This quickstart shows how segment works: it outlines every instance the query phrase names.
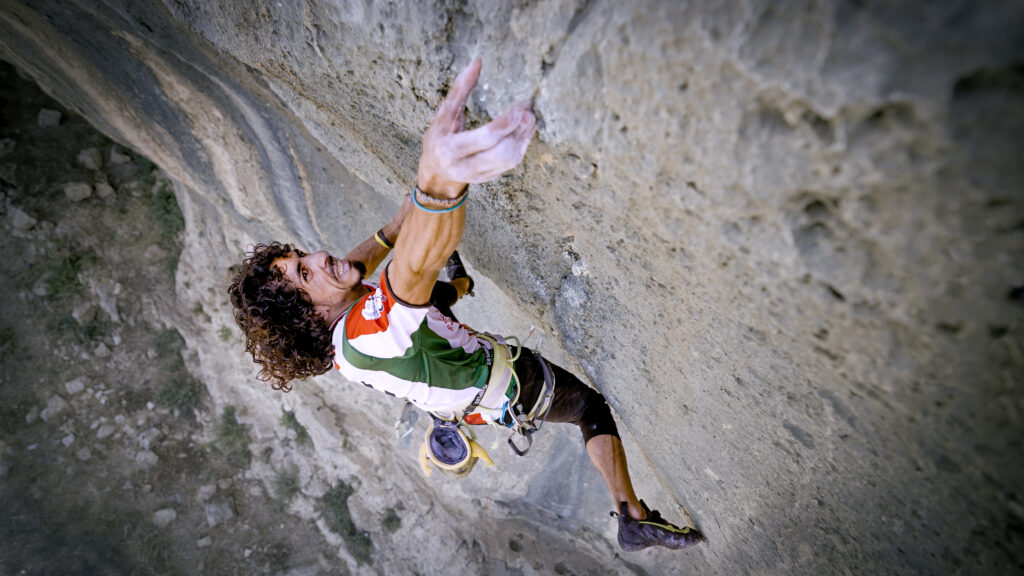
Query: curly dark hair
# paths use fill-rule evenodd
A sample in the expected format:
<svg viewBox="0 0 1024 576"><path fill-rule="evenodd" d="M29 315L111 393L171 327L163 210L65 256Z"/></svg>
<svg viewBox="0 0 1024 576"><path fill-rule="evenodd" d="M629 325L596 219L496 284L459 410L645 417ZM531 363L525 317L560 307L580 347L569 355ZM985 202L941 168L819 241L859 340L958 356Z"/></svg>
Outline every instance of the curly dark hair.
<svg viewBox="0 0 1024 576"><path fill-rule="evenodd" d="M270 383L274 390L291 391L290 381L322 374L330 370L334 354L330 326L315 312L307 294L302 290L291 286L280 270L271 266L276 259L286 257L297 251L291 245L274 242L254 245L228 290L235 313L235 320L246 337L246 350L260 366L259 378Z"/></svg>

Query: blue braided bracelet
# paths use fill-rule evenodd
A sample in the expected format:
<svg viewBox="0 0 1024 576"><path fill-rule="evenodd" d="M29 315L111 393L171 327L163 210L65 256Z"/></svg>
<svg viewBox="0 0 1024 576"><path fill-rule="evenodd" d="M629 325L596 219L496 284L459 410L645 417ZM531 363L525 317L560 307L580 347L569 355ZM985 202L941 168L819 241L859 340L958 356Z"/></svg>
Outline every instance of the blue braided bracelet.
<svg viewBox="0 0 1024 576"><path fill-rule="evenodd" d="M413 200L416 207L426 212L439 214L451 212L455 210L464 203L468 196L468 188L458 197L454 199L441 199L435 198L427 194L418 188L418 184L414 184L413 195ZM426 207L422 204L419 198L421 194L426 198L426 201L443 205L451 204L450 206L440 209L434 209Z"/></svg>

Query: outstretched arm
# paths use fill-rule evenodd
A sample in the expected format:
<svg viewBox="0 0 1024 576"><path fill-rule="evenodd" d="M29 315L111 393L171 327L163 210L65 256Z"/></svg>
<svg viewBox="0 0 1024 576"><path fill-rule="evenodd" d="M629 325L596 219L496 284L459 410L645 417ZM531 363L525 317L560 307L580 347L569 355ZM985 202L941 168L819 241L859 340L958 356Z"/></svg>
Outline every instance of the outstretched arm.
<svg viewBox="0 0 1024 576"><path fill-rule="evenodd" d="M535 118L526 102L518 104L486 125L470 131L464 131L464 112L465 104L478 79L481 66L480 60L474 60L456 79L425 136L417 176L417 184L424 194L418 197L423 208L413 208L402 224L389 274L391 288L399 298L413 305L427 304L439 271L444 265L448 256L457 248L463 232L465 217L465 203L450 211L432 212L450 207L450 201L465 193L467 184L489 181L514 168L521 162L535 129Z"/></svg>
<svg viewBox="0 0 1024 576"><path fill-rule="evenodd" d="M372 236L348 252L345 258L350 262L361 262L365 267L364 276L371 276L390 251ZM398 213L380 230L386 241L394 245L399 235L404 221L409 213L412 206L411 196L406 196Z"/></svg>

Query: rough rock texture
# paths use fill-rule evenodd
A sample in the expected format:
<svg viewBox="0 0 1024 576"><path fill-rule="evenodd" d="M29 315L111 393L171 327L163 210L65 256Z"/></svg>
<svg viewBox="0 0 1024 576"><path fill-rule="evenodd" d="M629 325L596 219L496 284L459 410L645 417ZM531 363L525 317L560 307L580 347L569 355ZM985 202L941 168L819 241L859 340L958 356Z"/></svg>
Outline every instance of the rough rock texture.
<svg viewBox="0 0 1024 576"><path fill-rule="evenodd" d="M375 2L33 1L0 1L0 53L113 138L154 159L176 182L188 232L176 279L187 303L200 302L213 321L175 320L200 359L193 368L219 404L239 405L258 445L277 448L289 430L278 423L284 406L309 430L315 451L274 450L252 468L264 478L287 466L298 469L302 493L315 498L342 479L356 491L347 502L355 527L370 534L372 564L319 521L356 572L643 573L1005 572L1024 568L1021 447L1024 250L1024 47L1021 3L678 2ZM607 498L573 431L550 427L527 460L500 456L499 473L480 471L458 485L421 477L412 458L423 423L402 437L401 404L325 375L283 396L258 383L237 341L222 343L215 327L231 322L224 292L229 270L247 243L275 238L342 252L385 222L415 174L419 138L454 74L475 55L486 62L468 117L482 121L531 96L543 123L521 169L473 192L463 253L478 274L478 296L456 310L474 326L506 333L541 327L545 352L576 369L606 394L620 418L640 494L672 518L688 514L710 539L697 551L617 554ZM381 519L387 507L404 519L395 531Z"/></svg>

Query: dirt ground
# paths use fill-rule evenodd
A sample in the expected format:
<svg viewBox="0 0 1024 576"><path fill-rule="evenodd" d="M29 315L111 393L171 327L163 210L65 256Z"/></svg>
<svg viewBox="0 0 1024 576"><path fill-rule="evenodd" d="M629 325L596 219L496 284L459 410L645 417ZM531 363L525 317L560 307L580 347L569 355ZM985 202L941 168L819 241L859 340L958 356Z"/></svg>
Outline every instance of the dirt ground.
<svg viewBox="0 0 1024 576"><path fill-rule="evenodd" d="M238 423L230 409L215 415L206 406L205 386L188 375L183 339L162 320L174 314L204 315L203 309L179 310L173 284L183 221L169 183L154 165L94 131L83 119L65 110L7 64L0 64L0 171L2 232L0 343L0 510L0 574L312 574L345 572L315 525L284 512L297 487L296 480L283 473L269 490L246 474L252 460L269 456L250 452L246 427Z"/></svg>

